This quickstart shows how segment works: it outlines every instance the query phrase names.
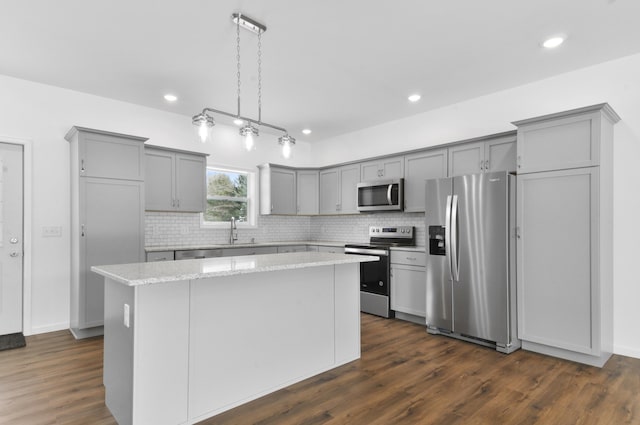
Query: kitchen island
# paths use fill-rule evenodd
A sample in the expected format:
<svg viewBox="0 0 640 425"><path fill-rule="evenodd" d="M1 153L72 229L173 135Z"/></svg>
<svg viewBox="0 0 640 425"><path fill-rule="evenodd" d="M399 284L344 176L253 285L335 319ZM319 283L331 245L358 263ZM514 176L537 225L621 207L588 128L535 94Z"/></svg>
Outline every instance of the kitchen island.
<svg viewBox="0 0 640 425"><path fill-rule="evenodd" d="M279 389L356 359L360 357L359 262L376 261L378 257L312 252L289 253L91 267L93 271L105 277L104 383L106 404L119 424L192 424Z"/></svg>

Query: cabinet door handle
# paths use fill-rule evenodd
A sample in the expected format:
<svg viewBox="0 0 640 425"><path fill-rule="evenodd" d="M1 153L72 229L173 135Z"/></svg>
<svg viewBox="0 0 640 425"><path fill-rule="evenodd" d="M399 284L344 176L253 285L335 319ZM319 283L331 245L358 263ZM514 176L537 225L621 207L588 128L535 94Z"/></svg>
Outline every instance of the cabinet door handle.
<svg viewBox="0 0 640 425"><path fill-rule="evenodd" d="M489 164L490 166L489 160L486 160L485 163L485 171L489 171Z"/></svg>
<svg viewBox="0 0 640 425"><path fill-rule="evenodd" d="M517 168L521 168L521 156L517 156Z"/></svg>
<svg viewBox="0 0 640 425"><path fill-rule="evenodd" d="M81 165L80 172L82 173L86 172L85 171L84 159L81 159Z"/></svg>
<svg viewBox="0 0 640 425"><path fill-rule="evenodd" d="M85 226L83 223L81 226L81 236L84 237L85 235Z"/></svg>
<svg viewBox="0 0 640 425"><path fill-rule="evenodd" d="M480 160L480 168L481 172L483 170L484 162L483 160Z"/></svg>
<svg viewBox="0 0 640 425"><path fill-rule="evenodd" d="M176 204L176 206L179 208L180 206L180 202L178 198L176 201L177 206Z"/></svg>
<svg viewBox="0 0 640 425"><path fill-rule="evenodd" d="M521 239L520 228L518 225L515 230L516 230L516 237L517 239Z"/></svg>

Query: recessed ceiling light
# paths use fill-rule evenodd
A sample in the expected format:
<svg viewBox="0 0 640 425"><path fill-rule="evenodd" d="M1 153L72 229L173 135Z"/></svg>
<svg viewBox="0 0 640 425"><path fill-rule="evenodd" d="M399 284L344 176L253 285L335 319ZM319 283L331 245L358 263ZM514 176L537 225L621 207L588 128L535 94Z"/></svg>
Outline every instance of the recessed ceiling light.
<svg viewBox="0 0 640 425"><path fill-rule="evenodd" d="M169 102L175 102L177 100L177 96L176 96L172 94L165 94L164 97L165 100Z"/></svg>
<svg viewBox="0 0 640 425"><path fill-rule="evenodd" d="M311 134L312 131L309 129L303 129L302 132L303 134L307 135Z"/></svg>
<svg viewBox="0 0 640 425"><path fill-rule="evenodd" d="M413 94L409 96L408 99L411 102L416 102L421 99L421 96L418 94Z"/></svg>
<svg viewBox="0 0 640 425"><path fill-rule="evenodd" d="M542 43L543 47L550 49L555 48L559 46L564 42L565 38L561 36L556 36L549 38Z"/></svg>
<svg viewBox="0 0 640 425"><path fill-rule="evenodd" d="M244 121L238 118L234 119L233 123L238 126L242 126L244 123Z"/></svg>

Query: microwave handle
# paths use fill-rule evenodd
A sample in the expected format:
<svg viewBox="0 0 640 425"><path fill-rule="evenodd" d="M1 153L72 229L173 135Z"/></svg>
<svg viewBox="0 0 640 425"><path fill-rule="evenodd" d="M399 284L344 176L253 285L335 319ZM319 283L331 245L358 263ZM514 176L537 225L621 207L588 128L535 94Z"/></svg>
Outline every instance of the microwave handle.
<svg viewBox="0 0 640 425"><path fill-rule="evenodd" d="M388 186L387 193L387 197L388 205L392 205L392 190L393 184L389 184Z"/></svg>

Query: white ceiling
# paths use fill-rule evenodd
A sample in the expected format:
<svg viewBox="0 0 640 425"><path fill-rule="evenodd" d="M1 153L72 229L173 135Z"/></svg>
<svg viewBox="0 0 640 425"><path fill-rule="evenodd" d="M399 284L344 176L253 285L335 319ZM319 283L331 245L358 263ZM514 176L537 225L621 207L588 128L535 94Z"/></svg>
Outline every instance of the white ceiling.
<svg viewBox="0 0 640 425"><path fill-rule="evenodd" d="M293 136L302 140L319 140L598 63L640 52L640 0L392 0L155 0L2 0L0 10L0 74L21 78L184 114L186 120L206 106L236 112L235 26L230 20L231 13L239 11L269 27L263 37L263 121L287 128ZM242 30L242 115L257 118L257 75L256 34ZM569 39L557 50L543 50L539 44L545 37L561 32ZM418 104L410 104L406 97L416 91L423 96ZM162 96L170 91L180 98L171 105ZM314 131L309 137L299 133L306 126Z"/></svg>

